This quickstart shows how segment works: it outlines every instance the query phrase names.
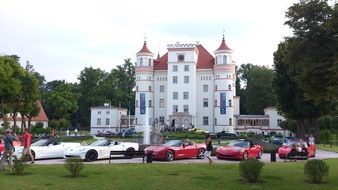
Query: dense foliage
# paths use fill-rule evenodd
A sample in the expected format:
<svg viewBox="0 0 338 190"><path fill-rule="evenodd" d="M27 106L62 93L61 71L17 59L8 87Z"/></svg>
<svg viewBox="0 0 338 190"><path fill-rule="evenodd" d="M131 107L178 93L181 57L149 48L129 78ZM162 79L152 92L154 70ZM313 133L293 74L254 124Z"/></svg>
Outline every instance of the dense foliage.
<svg viewBox="0 0 338 190"><path fill-rule="evenodd" d="M322 183L323 177L328 176L329 174L329 166L324 162L326 161L320 160L315 159L313 160L309 160L305 165L304 169L304 173L310 180L310 182L315 183Z"/></svg>
<svg viewBox="0 0 338 190"><path fill-rule="evenodd" d="M249 182L252 183L258 182L258 180L261 174L262 168L264 164L260 161L256 159L251 159L247 160L244 160L240 162L239 167L239 172L241 177L242 177Z"/></svg>

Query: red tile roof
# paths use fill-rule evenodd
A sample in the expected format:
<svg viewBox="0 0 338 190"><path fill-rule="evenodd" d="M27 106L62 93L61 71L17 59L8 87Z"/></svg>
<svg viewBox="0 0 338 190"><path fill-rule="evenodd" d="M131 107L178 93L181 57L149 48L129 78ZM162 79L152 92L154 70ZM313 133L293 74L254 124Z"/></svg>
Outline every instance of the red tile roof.
<svg viewBox="0 0 338 190"><path fill-rule="evenodd" d="M201 45L197 45L196 47L197 47L199 53L198 56L197 65L197 69L212 69L214 64L214 59L212 55ZM163 55L163 56L156 60L154 60L154 70L167 70L168 68L168 53L167 53Z"/></svg>
<svg viewBox="0 0 338 190"><path fill-rule="evenodd" d="M223 38L221 44L217 50L215 51L222 50L232 50L226 45L225 40L223 35Z"/></svg>
<svg viewBox="0 0 338 190"><path fill-rule="evenodd" d="M40 111L38 115L39 116L33 117L31 121L42 121L40 122L47 121L48 123L48 118L42 106L40 101L37 101L37 105L40 107ZM12 121L13 119L13 117L7 117L7 119L8 121ZM1 122L3 119L4 118L0 118ZM26 118L26 121L28 121L28 118ZM22 117L17 117L17 119L20 118Z"/></svg>
<svg viewBox="0 0 338 190"><path fill-rule="evenodd" d="M145 40L142 48L138 53L153 53L148 49L147 44Z"/></svg>

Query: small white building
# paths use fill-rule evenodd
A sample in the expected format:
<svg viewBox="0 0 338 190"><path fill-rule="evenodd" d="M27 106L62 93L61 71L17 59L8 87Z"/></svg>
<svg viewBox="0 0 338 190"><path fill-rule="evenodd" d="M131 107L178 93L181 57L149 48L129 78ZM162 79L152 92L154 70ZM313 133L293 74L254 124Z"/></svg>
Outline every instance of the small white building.
<svg viewBox="0 0 338 190"><path fill-rule="evenodd" d="M103 106L91 107L91 135L96 134L99 132L105 132L109 131L115 133L126 130L126 126L122 125L121 124L122 119L126 117L127 115L127 109L125 108L119 108L107 105Z"/></svg>
<svg viewBox="0 0 338 190"><path fill-rule="evenodd" d="M235 115L235 131L236 133L245 132L253 132L258 134L263 132L267 132L269 133L273 131L285 135L283 136L288 136L290 135L290 131L282 129L279 125L281 121L285 121L286 120L283 116L279 115L275 107L269 107L264 109L264 115Z"/></svg>
<svg viewBox="0 0 338 190"><path fill-rule="evenodd" d="M49 120L40 102L41 101L37 101L37 104L40 108L39 114L31 119L31 126L35 126L38 123L42 123L44 128L47 128L48 126L48 122ZM17 113L16 116L16 126L21 127L22 123L22 117L20 113ZM13 113L9 114L7 114L7 121L8 121L10 126L13 126L14 124ZM0 118L0 128L2 128L4 122L3 118ZM26 116L25 118L26 126L28 125L28 120L29 120Z"/></svg>

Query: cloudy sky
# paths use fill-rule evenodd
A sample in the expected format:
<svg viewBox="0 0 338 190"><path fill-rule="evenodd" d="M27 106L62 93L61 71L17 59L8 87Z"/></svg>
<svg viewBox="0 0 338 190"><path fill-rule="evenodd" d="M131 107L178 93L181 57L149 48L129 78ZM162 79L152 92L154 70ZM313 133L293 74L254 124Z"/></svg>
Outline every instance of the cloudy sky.
<svg viewBox="0 0 338 190"><path fill-rule="evenodd" d="M20 56L23 65L27 59L34 65L36 71L45 76L47 81L64 79L69 82L76 82L80 71L89 66L109 71L117 65L124 63L124 59L131 58L135 62L135 53L141 49L145 36L150 50L156 54L160 52L162 56L166 51L166 46L171 43L194 43L198 41L211 53L219 47L224 29L226 41L229 47L234 50L234 58L238 65L245 63L273 66L273 53L284 36L291 35L291 31L284 25L286 9L299 0L213 0L207 1L197 0L193 1L173 0L125 0L121 1L105 0L0 0L0 54L15 54Z"/></svg>

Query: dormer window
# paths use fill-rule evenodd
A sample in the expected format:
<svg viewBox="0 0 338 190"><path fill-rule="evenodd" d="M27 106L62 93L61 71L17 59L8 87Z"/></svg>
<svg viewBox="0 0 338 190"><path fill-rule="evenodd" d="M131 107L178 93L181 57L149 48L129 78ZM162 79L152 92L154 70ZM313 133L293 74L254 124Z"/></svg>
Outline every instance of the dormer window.
<svg viewBox="0 0 338 190"><path fill-rule="evenodd" d="M183 54L179 54L181 55L178 55L178 61L184 61L185 58Z"/></svg>

